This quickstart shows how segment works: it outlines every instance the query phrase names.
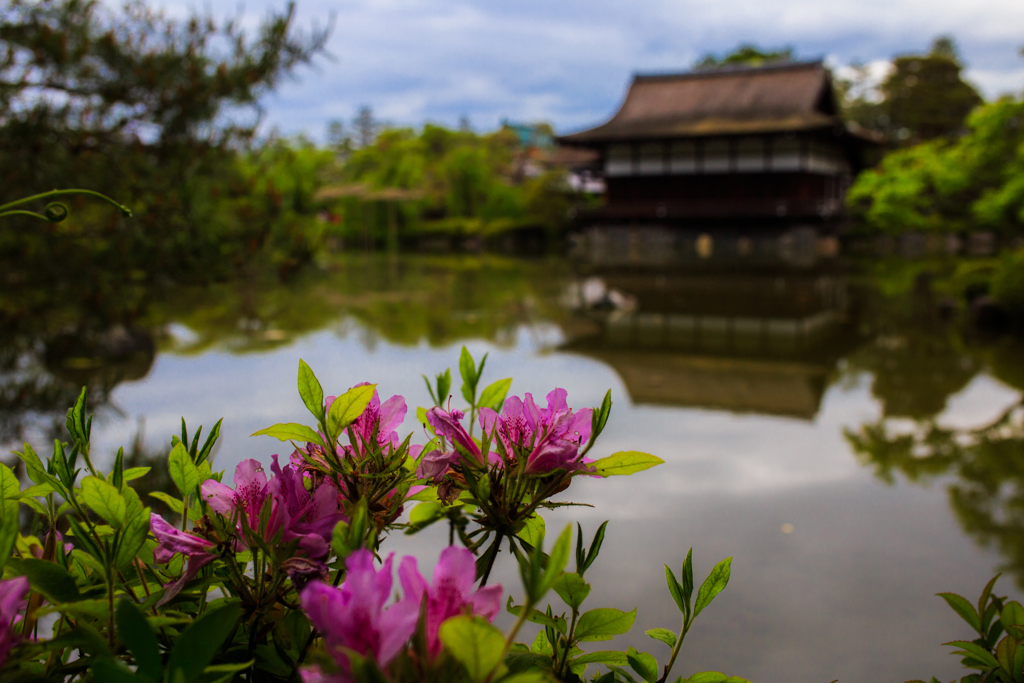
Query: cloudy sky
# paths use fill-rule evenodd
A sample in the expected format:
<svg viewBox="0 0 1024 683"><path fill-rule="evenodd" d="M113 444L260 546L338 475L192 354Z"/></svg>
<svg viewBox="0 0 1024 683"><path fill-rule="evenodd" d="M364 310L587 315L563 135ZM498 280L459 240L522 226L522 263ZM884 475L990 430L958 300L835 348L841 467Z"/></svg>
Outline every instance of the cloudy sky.
<svg viewBox="0 0 1024 683"><path fill-rule="evenodd" d="M419 125L428 120L453 126L465 115L476 130L492 130L503 119L552 122L559 133L598 123L614 112L633 72L682 70L706 52L721 53L749 40L765 47L792 46L800 58L825 58L833 66L885 60L896 54L926 50L935 36L948 32L957 39L970 79L987 98L1024 89L1024 61L1017 51L1024 43L1024 3L1019 0L771 0L649 0L629 2L609 0L340 0L297 0L300 25L324 24L333 13L335 23L329 46L334 60L321 59L316 67L303 70L266 102L266 122L287 133L302 132L320 138L329 119L350 120L361 105L370 105L379 118L401 125ZM185 15L191 7L207 8L219 16L236 15L238 0L155 0L173 15ZM284 7L284 0L249 0L243 5L246 18L254 22L270 7Z"/></svg>

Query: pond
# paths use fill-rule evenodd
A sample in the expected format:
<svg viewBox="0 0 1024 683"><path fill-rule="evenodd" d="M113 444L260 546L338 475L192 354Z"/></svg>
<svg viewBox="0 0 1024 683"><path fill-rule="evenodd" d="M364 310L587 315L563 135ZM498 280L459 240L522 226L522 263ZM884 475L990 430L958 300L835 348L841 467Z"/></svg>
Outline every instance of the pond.
<svg viewBox="0 0 1024 683"><path fill-rule="evenodd" d="M383 397L402 393L411 407L401 431L424 443L414 407L430 405L421 376L456 367L460 346L487 358L485 381L512 376L512 393L541 395L563 386L573 407L596 406L610 387L615 408L596 454L636 449L663 457L665 465L627 478L577 479L565 495L584 506L547 513L549 531L578 518L589 536L603 520L611 520L601 557L587 575L595 589L587 604L639 610L634 632L622 641L665 659L667 647L642 635L650 627L677 628L677 613L664 584L664 563L677 571L692 546L698 582L723 557L734 556L731 584L699 618L683 649L677 673L716 669L764 683L799 681L872 681L960 677L962 669L940 643L972 635L936 593L950 590L975 599L993 573L1005 570L1000 593L1015 593L1024 576L1024 433L1019 405L1024 384L1024 355L1013 341L980 337L956 321L921 263L821 263L796 266L709 263L664 270L610 265L602 269L556 258L525 260L492 256L419 256L350 255L334 257L282 284L271 276L206 287L116 291L86 306L65 292L58 303L44 292L9 289L2 296L0 439L10 448L27 439L38 447L60 434L63 412L87 382L95 405L94 451L110 458L122 444L134 463L161 456L184 416L191 429L224 419L214 467L230 471L245 457L268 461L282 444L250 434L270 424L307 419L294 385L299 357L311 365L330 394L362 381L378 382ZM433 527L418 536L389 538L384 549L418 554L428 567L447 530ZM517 573L504 555L493 576L517 596Z"/></svg>

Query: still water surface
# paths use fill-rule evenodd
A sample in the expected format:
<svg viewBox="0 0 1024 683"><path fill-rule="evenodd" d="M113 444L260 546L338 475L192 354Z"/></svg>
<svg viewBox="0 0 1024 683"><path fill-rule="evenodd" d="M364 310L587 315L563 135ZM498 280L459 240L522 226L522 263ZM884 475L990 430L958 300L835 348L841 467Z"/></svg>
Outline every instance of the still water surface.
<svg viewBox="0 0 1024 683"><path fill-rule="evenodd" d="M262 279L207 288L115 293L99 313L10 291L4 308L20 322L5 333L0 437L6 442L49 439L81 383L88 381L98 402L93 451L110 454L141 436L138 452L160 453L184 417L192 427L225 418L215 465L230 471L242 458L270 459L280 442L247 436L271 423L307 420L294 386L298 358L308 361L330 394L362 381L377 382L383 397L402 393L410 407L403 431L421 434L413 408L430 404L421 376L455 366L463 343L477 356L488 353L486 378L514 377L513 393L541 395L563 386L573 407L597 405L609 387L614 401L612 416L595 455L637 449L661 456L667 464L632 477L574 481L571 499L591 506L547 513L549 530L579 518L588 535L605 519L611 520L601 558L587 576L595 587L587 606L639 607L634 634L622 641L664 658L668 648L642 635L650 627L677 628L677 612L665 588L663 563L677 570L692 545L698 582L722 557L734 556L731 584L700 617L683 650L677 673L716 669L764 683L799 681L886 681L963 675L958 663L939 643L971 635L935 592L954 591L975 599L991 574L1006 569L1001 592L1015 594L1024 572L1020 387L1024 386L1024 357L1011 341L979 338L947 318L919 264L894 264L888 270L847 265L738 270L723 263L672 271L588 269L560 260L522 261L488 257L346 257L283 285ZM431 529L416 537L390 538L384 549L419 554L421 566L432 566L444 529ZM494 576L516 595L516 572L506 556Z"/></svg>

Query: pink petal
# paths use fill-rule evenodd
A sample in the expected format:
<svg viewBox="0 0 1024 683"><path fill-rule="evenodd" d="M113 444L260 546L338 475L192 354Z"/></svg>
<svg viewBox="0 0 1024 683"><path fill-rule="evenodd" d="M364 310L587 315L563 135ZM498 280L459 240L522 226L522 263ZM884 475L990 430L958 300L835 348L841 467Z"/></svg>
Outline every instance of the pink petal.
<svg viewBox="0 0 1024 683"><path fill-rule="evenodd" d="M319 559L324 557L329 553L330 549L329 545L321 535L311 533L300 536L299 546L305 553L308 558Z"/></svg>
<svg viewBox="0 0 1024 683"><path fill-rule="evenodd" d="M503 592L503 587L499 584L491 584L480 589L470 597L469 603L472 607L473 613L484 617L492 621L501 609L501 600Z"/></svg>
<svg viewBox="0 0 1024 683"><path fill-rule="evenodd" d="M201 484L201 494L205 502L216 512L226 516L230 516L235 508L235 491L223 484L212 479L208 479Z"/></svg>
<svg viewBox="0 0 1024 683"><path fill-rule="evenodd" d="M524 406L523 401L517 396L512 396L505 400L503 408L503 416L507 418L515 418L520 416L523 414Z"/></svg>
<svg viewBox="0 0 1024 683"><path fill-rule="evenodd" d="M23 607L24 600L30 588L28 579L24 576L0 581L0 629L9 624Z"/></svg>
<svg viewBox="0 0 1024 683"><path fill-rule="evenodd" d="M333 634L337 629L337 623L340 616L345 613L346 601L341 591L322 582L313 580L309 583L299 596L304 611L319 631L326 634Z"/></svg>
<svg viewBox="0 0 1024 683"><path fill-rule="evenodd" d="M495 429L498 419L498 414L491 409L485 407L480 409L479 414L479 422L485 435L492 435Z"/></svg>
<svg viewBox="0 0 1024 683"><path fill-rule="evenodd" d="M254 484L261 488L267 484L267 478L262 465L258 460L252 459L247 459L240 462L236 467L234 478L236 489Z"/></svg>
<svg viewBox="0 0 1024 683"><path fill-rule="evenodd" d="M525 470L527 474L543 473L558 468L574 469L572 460L578 455L579 447L576 443L563 439L546 437L540 441L535 449L528 458Z"/></svg>
<svg viewBox="0 0 1024 683"><path fill-rule="evenodd" d="M393 579L392 567L393 563L394 553L392 552L385 560L380 570L376 575L377 603L378 608L382 607L387 600L391 590Z"/></svg>
<svg viewBox="0 0 1024 683"><path fill-rule="evenodd" d="M324 674L318 666L300 669L300 671L303 683L347 683L351 680L339 673L333 674Z"/></svg>
<svg viewBox="0 0 1024 683"><path fill-rule="evenodd" d="M382 666L386 666L404 647L415 631L418 622L420 607L417 602L410 600L403 600L393 605L383 612L378 623L380 634L379 649L377 653L377 660Z"/></svg>
<svg viewBox="0 0 1024 683"><path fill-rule="evenodd" d="M187 569L177 580L165 586L165 594L157 601L156 606L161 606L167 603L177 595L187 582L193 579L198 573L200 569L215 559L214 555L206 553L203 553L190 556L187 562Z"/></svg>
<svg viewBox="0 0 1024 683"><path fill-rule="evenodd" d="M556 388L549 393L546 398L548 415L552 415L556 412L568 409L567 400L567 390L560 388Z"/></svg>
<svg viewBox="0 0 1024 683"><path fill-rule="evenodd" d="M412 556L406 556L401 559L398 571L399 578L403 591L404 599L413 601L419 604L422 596L427 590L427 584L425 580L418 570L418 566L416 558Z"/></svg>
<svg viewBox="0 0 1024 683"><path fill-rule="evenodd" d="M474 555L468 549L455 546L448 546L442 550L432 578L432 583L435 587L443 583L448 583L457 590L461 596L468 596L472 591L476 578L476 568Z"/></svg>
<svg viewBox="0 0 1024 683"><path fill-rule="evenodd" d="M523 414L532 432L536 432L540 431L543 425L542 420L542 413L535 403L531 393L525 393L525 399L523 407Z"/></svg>
<svg viewBox="0 0 1024 683"><path fill-rule="evenodd" d="M585 446L588 442L590 438L592 426L592 417L593 411L589 408L579 410L575 414L575 419L572 425L571 430L577 437L581 446Z"/></svg>
<svg viewBox="0 0 1024 683"><path fill-rule="evenodd" d="M212 542L197 536L179 530L168 523L158 514L151 513L150 529L160 544L156 551L165 559L157 558L157 562L167 562L173 554L180 552L188 556L206 554L208 550L214 546Z"/></svg>
<svg viewBox="0 0 1024 683"><path fill-rule="evenodd" d="M379 434L382 440L386 437L390 437L391 433L395 431L402 423L407 413L407 407L404 397L399 395L394 395L380 406L380 413Z"/></svg>

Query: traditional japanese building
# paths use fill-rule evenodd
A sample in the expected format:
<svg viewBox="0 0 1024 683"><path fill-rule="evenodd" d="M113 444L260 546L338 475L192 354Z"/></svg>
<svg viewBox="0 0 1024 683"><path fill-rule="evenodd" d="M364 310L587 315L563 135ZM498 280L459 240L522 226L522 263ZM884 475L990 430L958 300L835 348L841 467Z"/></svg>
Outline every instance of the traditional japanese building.
<svg viewBox="0 0 1024 683"><path fill-rule="evenodd" d="M606 185L606 204L580 215L585 220L604 220L619 224L700 225L704 227L757 220L762 223L800 222L817 225L835 225L842 212L846 191L855 173L864 167L877 143L873 138L846 125L840 116L830 74L820 61L710 69L676 74L636 75L619 110L606 124L559 138L561 144L598 151Z"/></svg>

